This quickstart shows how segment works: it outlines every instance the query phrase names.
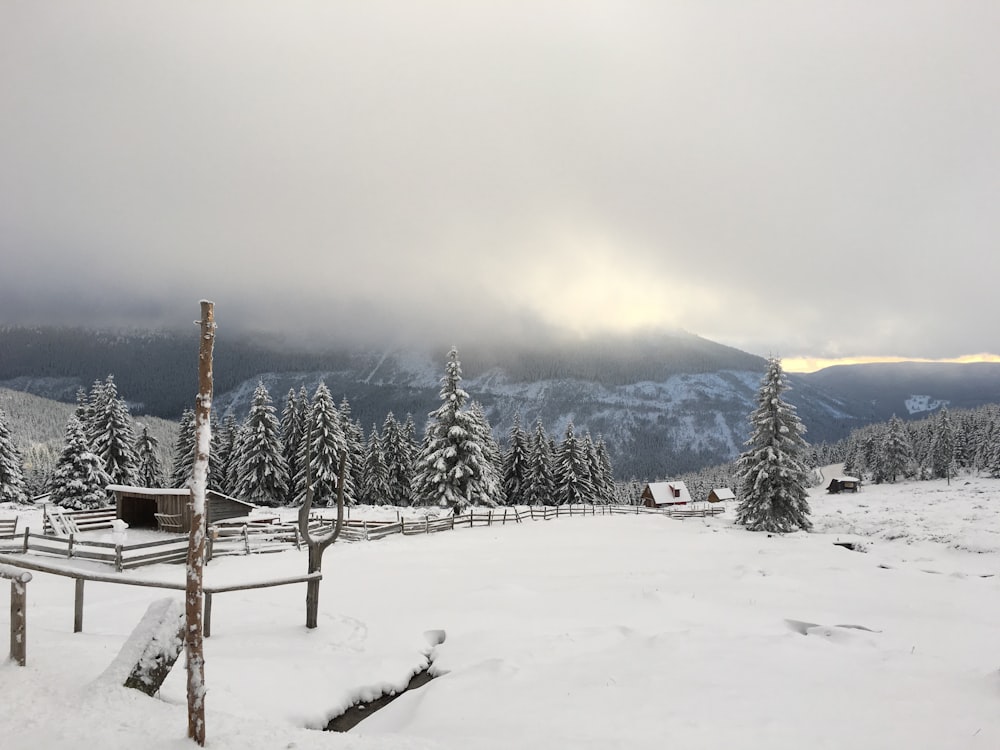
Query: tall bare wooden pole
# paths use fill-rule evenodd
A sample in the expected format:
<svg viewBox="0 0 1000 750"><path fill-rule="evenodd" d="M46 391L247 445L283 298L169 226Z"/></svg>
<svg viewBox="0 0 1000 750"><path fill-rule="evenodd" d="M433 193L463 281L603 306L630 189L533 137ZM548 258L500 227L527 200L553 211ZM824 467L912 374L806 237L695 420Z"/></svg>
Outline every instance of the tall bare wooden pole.
<svg viewBox="0 0 1000 750"><path fill-rule="evenodd" d="M191 487L191 520L187 564L186 597L186 633L185 644L187 671L188 736L203 747L205 743L205 692L203 638L203 572L206 533L205 514L211 432L210 416L213 392L213 380L212 363L215 333L214 303L202 299L201 306L199 362L199 391L196 402L195 419L195 457Z"/></svg>

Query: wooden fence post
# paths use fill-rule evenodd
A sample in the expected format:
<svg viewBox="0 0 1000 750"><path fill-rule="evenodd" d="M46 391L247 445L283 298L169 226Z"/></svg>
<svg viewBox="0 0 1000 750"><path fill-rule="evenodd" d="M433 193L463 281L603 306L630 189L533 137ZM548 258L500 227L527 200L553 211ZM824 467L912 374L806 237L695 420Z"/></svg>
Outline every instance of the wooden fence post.
<svg viewBox="0 0 1000 750"><path fill-rule="evenodd" d="M24 531L23 543L23 547L22 552L27 555L29 548L29 541L30 527L26 527Z"/></svg>
<svg viewBox="0 0 1000 750"><path fill-rule="evenodd" d="M26 585L32 578L31 573L12 567L0 566L0 578L7 578L11 580L10 615L10 658L17 662L20 666L26 666Z"/></svg>
<svg viewBox="0 0 1000 750"><path fill-rule="evenodd" d="M250 546L249 541L248 528L245 523L242 527L242 535L244 540L244 544L245 550L246 555L250 555Z"/></svg>
<svg viewBox="0 0 1000 750"><path fill-rule="evenodd" d="M78 577L75 581L74 612L74 627L73 632L76 633L82 632L83 628L84 585L86 580Z"/></svg>
<svg viewBox="0 0 1000 750"><path fill-rule="evenodd" d="M67 555L68 558L72 558L73 554L74 538L74 533L71 532L69 536Z"/></svg>
<svg viewBox="0 0 1000 750"><path fill-rule="evenodd" d="M115 544L115 566L116 572L123 572L122 548L122 544Z"/></svg>
<svg viewBox="0 0 1000 750"><path fill-rule="evenodd" d="M211 633L212 598L212 592L208 591L204 591L204 606L203 627L204 637L206 638L210 637Z"/></svg>

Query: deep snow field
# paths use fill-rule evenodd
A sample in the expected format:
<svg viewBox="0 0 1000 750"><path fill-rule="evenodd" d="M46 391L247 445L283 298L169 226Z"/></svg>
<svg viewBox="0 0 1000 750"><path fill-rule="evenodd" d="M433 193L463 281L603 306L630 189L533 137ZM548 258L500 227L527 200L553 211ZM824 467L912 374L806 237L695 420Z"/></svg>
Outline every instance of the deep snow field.
<svg viewBox="0 0 1000 750"><path fill-rule="evenodd" d="M725 748L999 748L1000 739L1000 480L962 477L944 481L866 487L857 495L828 496L820 487L813 491L815 532L772 537L733 526L731 516L675 520L654 516L575 517L332 546L325 555L319 628L304 629L305 584L215 595L212 636L206 640L207 734L209 748L448 748ZM187 748L184 669L180 661L155 700L100 678L151 602L174 592L87 582L83 633L73 635L73 582L66 578L37 572L28 586L28 666L0 662L0 746L3 750ZM431 630L445 630L446 641L432 650L437 680L400 698L344 735L315 730L352 701L405 685L410 674L426 665ZM304 574L305 552L218 558L205 567L208 584ZM9 622L7 582L0 582L0 648L6 653ZM183 580L183 566L160 565L127 575ZM837 541L863 542L865 554L835 546Z"/></svg>

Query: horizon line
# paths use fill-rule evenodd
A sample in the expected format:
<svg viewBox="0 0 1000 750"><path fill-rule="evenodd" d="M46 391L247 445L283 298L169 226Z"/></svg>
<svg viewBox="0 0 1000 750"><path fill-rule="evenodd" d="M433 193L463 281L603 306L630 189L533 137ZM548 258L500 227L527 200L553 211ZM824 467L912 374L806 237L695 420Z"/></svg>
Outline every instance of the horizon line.
<svg viewBox="0 0 1000 750"><path fill-rule="evenodd" d="M1000 354L984 353L962 355L957 357L945 358L933 358L890 356L863 356L834 358L812 357L791 357L782 359L782 367L785 372L803 374L812 373L832 366L845 365L888 363L945 363L960 364L983 363L1000 363Z"/></svg>

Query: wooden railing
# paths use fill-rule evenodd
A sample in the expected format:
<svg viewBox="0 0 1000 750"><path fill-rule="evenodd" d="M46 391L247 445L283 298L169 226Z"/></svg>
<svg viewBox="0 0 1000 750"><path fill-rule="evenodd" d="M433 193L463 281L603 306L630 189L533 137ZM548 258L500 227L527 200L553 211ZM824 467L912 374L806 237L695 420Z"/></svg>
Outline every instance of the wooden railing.
<svg viewBox="0 0 1000 750"><path fill-rule="evenodd" d="M59 567L57 561L48 561L37 559L25 559L18 555L0 554L0 578L12 577L4 574L12 571L19 575L23 591L23 582L31 580L31 573L16 569L21 568L73 578L75 582L74 611L74 632L83 632L84 583L88 581L184 591L186 587L185 583L142 579L126 574L104 574L79 569ZM321 579L322 572L303 575L216 586L205 584L204 591L206 596L203 623L205 637L210 637L211 631L212 596L221 593L287 585ZM12 578L12 586L16 581Z"/></svg>
<svg viewBox="0 0 1000 750"><path fill-rule="evenodd" d="M168 562L180 562L186 559L188 541L186 535L175 538L135 544L122 544L89 540L72 533L67 536L56 536L32 533L30 528L26 528L22 536L21 553L33 552L61 557L94 560L112 564L117 572L146 565Z"/></svg>

